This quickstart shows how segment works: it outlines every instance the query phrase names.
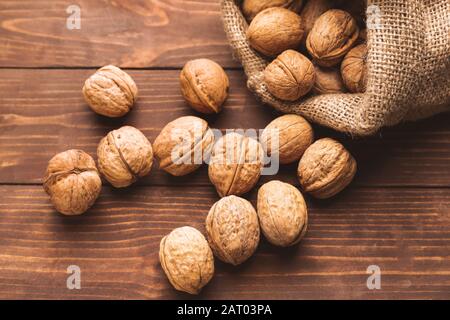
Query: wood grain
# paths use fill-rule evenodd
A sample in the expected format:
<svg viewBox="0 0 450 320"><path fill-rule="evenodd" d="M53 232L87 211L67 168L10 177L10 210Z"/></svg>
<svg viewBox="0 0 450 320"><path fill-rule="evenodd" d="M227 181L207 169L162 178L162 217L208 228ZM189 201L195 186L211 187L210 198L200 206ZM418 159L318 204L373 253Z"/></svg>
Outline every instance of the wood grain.
<svg viewBox="0 0 450 320"><path fill-rule="evenodd" d="M0 183L13 184L39 184L48 160L56 153L72 148L82 149L94 156L98 142L108 131L126 124L135 126L143 131L152 142L166 123L182 115L197 115L184 102L179 91L178 70L158 70L130 71L140 88L140 97L134 110L126 118L113 120L99 116L92 112L82 99L81 90L84 81L94 70L14 70L0 70ZM353 139L316 126L316 137L334 136L345 144L356 157L359 167L355 185L364 186L419 186L450 187L450 114L443 114L424 122L402 125L392 129L385 129L377 137L362 139ZM231 81L231 95L221 115L206 118L212 127L222 129L249 128L262 129L277 115L270 107L261 105L245 87L245 78L242 71L227 71ZM206 167L184 178L173 178L155 167L151 174L138 183L145 185L170 185L174 184L209 185ZM281 168L278 178L295 183L296 164Z"/></svg>
<svg viewBox="0 0 450 320"><path fill-rule="evenodd" d="M260 299L367 298L450 298L450 194L447 189L408 189L352 188L330 201L317 201L307 198L309 209L309 227L305 239L296 247L280 250L263 241L255 256L240 267L235 268L216 261L216 276L199 297L203 299ZM63 217L55 212L41 186L0 186L0 298L48 298L65 299L92 298L119 299L190 298L171 289L159 265L158 254L160 239L174 228L186 225L194 226L204 232L204 220L210 207L217 199L212 187L139 187L118 191L105 187L98 202L87 214L79 217ZM382 271L382 289L371 291L366 288L367 266L377 264ZM82 289L71 291L66 288L67 268L70 264L80 266L82 274ZM256 191L249 195L249 199L255 204Z"/></svg>
<svg viewBox="0 0 450 320"><path fill-rule="evenodd" d="M180 67L189 59L200 57L211 58L228 67L238 67L237 63L232 60L231 53L224 33L219 11L219 0L196 0L192 1L172 0L147 1L141 0L79 0L75 2L71 0L48 1L44 0L0 1L0 67L75 67L102 66L108 64L134 68L153 67ZM65 26L69 15L65 10L70 6L76 4L81 8L81 30L70 30Z"/></svg>

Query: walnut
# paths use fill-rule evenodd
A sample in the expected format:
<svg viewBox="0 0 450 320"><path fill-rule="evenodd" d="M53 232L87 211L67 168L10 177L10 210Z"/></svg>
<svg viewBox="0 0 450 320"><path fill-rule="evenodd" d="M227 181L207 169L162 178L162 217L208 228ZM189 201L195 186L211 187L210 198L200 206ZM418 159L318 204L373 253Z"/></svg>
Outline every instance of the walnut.
<svg viewBox="0 0 450 320"><path fill-rule="evenodd" d="M244 0L242 6L242 10L244 14L248 21L252 21L257 14L262 11L268 8L275 7L281 7L286 8L297 13L301 11L303 4L303 0Z"/></svg>
<svg viewBox="0 0 450 320"><path fill-rule="evenodd" d="M273 7L262 11L252 21L247 31L247 37L250 44L257 51L267 56L276 56L286 50L290 49L294 49L299 46L303 36L303 30L302 21L299 15L287 9L277 7Z"/></svg>
<svg viewBox="0 0 450 320"><path fill-rule="evenodd" d="M209 164L209 168L208 172L210 180L216 188L218 194L222 197L230 195L241 195L251 190L260 177L264 158L263 149L260 143L253 139L234 132L224 135L214 146Z"/></svg>
<svg viewBox="0 0 450 320"><path fill-rule="evenodd" d="M146 175L150 172L153 161L153 155L152 146L142 132L135 128L130 126L124 126L119 129L111 131L100 142L97 149L98 162L99 170L106 179L116 188L126 187L134 183L137 179Z"/></svg>
<svg viewBox="0 0 450 320"><path fill-rule="evenodd" d="M268 241L275 245L285 247L291 246L297 244L303 237L306 232L308 219L307 212L307 207L303 197L299 190L292 185L279 181L272 181L263 185L258 192L257 207L257 211L262 231Z"/></svg>
<svg viewBox="0 0 450 320"><path fill-rule="evenodd" d="M67 215L78 215L87 211L94 203L100 194L101 188L101 180L94 161L91 156L80 150L68 150L54 156L49 162L43 182L44 189L50 197L52 203L58 212Z"/></svg>
<svg viewBox="0 0 450 320"><path fill-rule="evenodd" d="M204 236L197 230L191 227L182 227L173 230L170 234L161 239L159 255L161 265L167 277L174 288L178 290L192 294L198 294L201 290L211 279L214 273L214 258L211 250Z"/></svg>
<svg viewBox="0 0 450 320"><path fill-rule="evenodd" d="M341 75L340 70L336 68L323 68L319 66L315 66L316 80L312 90L314 93L319 95L324 94L336 94L343 93L347 92L346 86L344 84Z"/></svg>
<svg viewBox="0 0 450 320"><path fill-rule="evenodd" d="M362 44L357 46L348 52L343 61L341 65L341 72L343 80L346 86L350 92L355 93L363 93L366 88L366 70L367 48L366 44Z"/></svg>
<svg viewBox="0 0 450 320"><path fill-rule="evenodd" d="M348 13L344 11L336 9L333 9L326 12L317 19L307 38L306 44L308 51L314 59L320 66L327 67L331 67L336 65L341 62L346 53L353 47L359 36L359 28L353 17Z"/></svg>
<svg viewBox="0 0 450 320"><path fill-rule="evenodd" d="M214 135L207 122L200 118L192 116L186 116L177 119L166 125L156 139L154 145L155 155L159 161L160 168L175 176L181 176L186 175L194 171L200 167L204 160L208 159L212 147L214 142Z"/></svg>
<svg viewBox="0 0 450 320"><path fill-rule="evenodd" d="M307 148L312 144L314 137L312 126L302 117L297 115L285 115L275 119L266 127L261 135L260 140L267 154L273 156L271 157L278 155L280 164L288 164L299 160Z"/></svg>
<svg viewBox="0 0 450 320"><path fill-rule="evenodd" d="M303 10L301 12L301 16L304 28L304 32L303 43L305 43L307 37L313 26L315 22L321 15L327 11L336 7L336 1L332 0L308 0L304 6Z"/></svg>
<svg viewBox="0 0 450 320"><path fill-rule="evenodd" d="M315 72L314 67L310 60L300 53L293 50L287 50L280 55L267 66L264 73L265 82L270 93L281 100L292 101L298 100L309 92L313 86L315 81Z"/></svg>
<svg viewBox="0 0 450 320"><path fill-rule="evenodd" d="M321 199L329 198L335 195L344 189L352 180L356 172L357 166L356 162L350 153L346 150L342 144L330 138L325 138L317 141L310 146L305 152L299 163L297 174L301 185L304 191L309 193L315 197Z"/></svg>
<svg viewBox="0 0 450 320"><path fill-rule="evenodd" d="M111 65L108 65L98 70L90 77L86 80L82 91L86 101L92 109L92 110L101 115L109 117L121 117L128 113L133 106L137 98L138 92L137 86L131 77L119 68Z"/></svg>
<svg viewBox="0 0 450 320"><path fill-rule="evenodd" d="M235 265L239 265L248 259L255 251L259 243L260 235L259 224L257 214L251 203L242 198L234 196L228 196L215 203L210 210L206 219L206 227L208 240L213 251L216 257L225 262Z"/></svg>
<svg viewBox="0 0 450 320"><path fill-rule="evenodd" d="M187 62L180 74L180 81L182 93L185 99L192 108L199 112L208 114L220 112L223 104L227 98L229 87L229 80L223 68L215 62L208 59L198 59Z"/></svg>

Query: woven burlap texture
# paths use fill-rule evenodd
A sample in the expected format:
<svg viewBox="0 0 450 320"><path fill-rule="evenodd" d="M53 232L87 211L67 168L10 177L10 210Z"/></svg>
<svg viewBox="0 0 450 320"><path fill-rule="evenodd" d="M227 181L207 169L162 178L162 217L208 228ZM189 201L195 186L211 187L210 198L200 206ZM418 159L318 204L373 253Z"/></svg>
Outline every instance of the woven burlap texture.
<svg viewBox="0 0 450 320"><path fill-rule="evenodd" d="M339 94L316 96L299 102L289 103L279 100L269 93L264 82L263 71L269 61L252 49L246 38L247 23L240 10L240 1L222 0L221 7L224 27L235 56L241 63L248 78L248 87L263 102L282 112L299 114L312 121L339 131L359 136L370 135L375 133L385 126L391 126L403 121L412 121L425 118L438 113L450 110L450 0L389 0L367 1L368 8L377 10L368 10L368 18L371 22L368 32L368 46L369 50L367 60L368 76L367 91L363 94Z"/></svg>

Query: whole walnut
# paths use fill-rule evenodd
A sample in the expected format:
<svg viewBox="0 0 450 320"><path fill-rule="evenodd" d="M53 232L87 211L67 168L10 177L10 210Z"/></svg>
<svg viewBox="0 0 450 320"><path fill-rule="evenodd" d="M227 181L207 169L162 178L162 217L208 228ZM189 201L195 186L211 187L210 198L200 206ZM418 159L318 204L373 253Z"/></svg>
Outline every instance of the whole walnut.
<svg viewBox="0 0 450 320"><path fill-rule="evenodd" d="M150 172L153 161L153 155L152 146L142 132L135 128L130 126L124 126L119 129L109 132L100 142L97 149L97 153L99 170L106 179L116 188L126 187L138 180L138 178L145 176Z"/></svg>
<svg viewBox="0 0 450 320"><path fill-rule="evenodd" d="M261 135L260 140L263 147L267 154L273 157L278 155L279 159L279 163L284 164L292 163L299 160L305 151L312 143L314 139L314 134L311 125L301 116L291 114L279 117L272 121L264 130Z"/></svg>
<svg viewBox="0 0 450 320"><path fill-rule="evenodd" d="M206 226L208 241L216 257L225 262L234 265L239 265L248 259L255 251L259 243L260 233L258 218L257 214L251 203L242 198L234 196L228 196L215 203L210 210L206 219Z"/></svg>
<svg viewBox="0 0 450 320"><path fill-rule="evenodd" d="M268 8L275 7L281 7L286 8L297 13L301 11L303 4L303 0L244 0L242 6L242 10L244 14L248 21L253 20L256 15L260 12Z"/></svg>
<svg viewBox="0 0 450 320"><path fill-rule="evenodd" d="M335 68L323 68L319 66L315 66L316 76L316 80L312 90L314 93L319 95L324 94L335 94L344 93L348 91L342 79L341 74L339 69Z"/></svg>
<svg viewBox="0 0 450 320"><path fill-rule="evenodd" d="M309 92L313 86L315 81L315 72L314 67L310 60L300 53L293 50L287 50L280 55L267 66L264 73L265 82L270 93L281 100L292 101L298 100Z"/></svg>
<svg viewBox="0 0 450 320"><path fill-rule="evenodd" d="M198 169L209 156L212 147L214 143L214 135L207 122L200 118L192 116L185 116L177 119L167 124L163 129L154 142L154 147L155 155L159 161L160 168L175 176L181 176L186 175Z"/></svg>
<svg viewBox="0 0 450 320"><path fill-rule="evenodd" d="M305 152L299 163L297 174L301 185L304 191L309 193L315 197L321 199L329 198L337 194L350 184L356 172L357 166L356 162L350 153L346 150L342 144L330 138L326 138L315 141Z"/></svg>
<svg viewBox="0 0 450 320"><path fill-rule="evenodd" d="M108 65L98 70L90 77L86 80L82 91L86 101L92 109L92 110L101 115L109 117L122 117L130 111L136 101L138 94L138 90L136 84L130 76L119 68L111 65Z"/></svg>
<svg viewBox="0 0 450 320"><path fill-rule="evenodd" d="M204 236L197 230L191 227L182 227L173 230L170 234L161 239L159 255L161 265L169 281L175 289L192 294L198 294L201 290L212 279L214 272L214 258L211 250Z"/></svg>
<svg viewBox="0 0 450 320"><path fill-rule="evenodd" d="M252 47L259 52L267 56L276 56L286 50L298 48L303 36L303 30L302 21L299 15L287 9L278 7L272 7L264 10L257 15L252 21L247 31L247 39Z"/></svg>
<svg viewBox="0 0 450 320"><path fill-rule="evenodd" d="M94 204L100 193L102 184L94 160L86 152L79 150L68 150L54 156L49 162L43 182L44 189L50 197L52 203L58 212L67 215L78 215L84 213Z"/></svg>
<svg viewBox="0 0 450 320"><path fill-rule="evenodd" d="M260 143L254 139L234 132L225 135L214 145L209 163L208 173L210 180L216 188L218 194L222 197L230 195L241 195L251 190L257 182L261 174L264 156L263 149Z"/></svg>
<svg viewBox="0 0 450 320"><path fill-rule="evenodd" d="M336 9L333 9L326 12L317 19L307 38L306 45L309 53L320 66L327 67L331 67L340 63L345 55L355 44L359 35L359 28L354 18L348 13L344 11Z"/></svg>
<svg viewBox="0 0 450 320"><path fill-rule="evenodd" d="M300 191L292 185L279 181L272 181L263 185L258 191L257 208L257 212L262 231L268 241L273 244L278 246L285 247L291 246L297 244L303 237L306 232L308 219L306 203Z"/></svg>
<svg viewBox="0 0 450 320"><path fill-rule="evenodd" d="M367 46L364 44L362 44L357 46L348 52L343 61L341 65L341 72L343 80L346 86L350 92L355 93L363 93L366 89L366 85L367 79L366 74Z"/></svg>
<svg viewBox="0 0 450 320"><path fill-rule="evenodd" d="M185 99L192 108L199 112L208 114L220 112L224 103L227 98L229 89L229 80L223 68L214 61L207 59L198 59L187 62L180 74L180 83L182 93Z"/></svg>
<svg viewBox="0 0 450 320"><path fill-rule="evenodd" d="M303 9L301 12L301 16L304 28L303 46L305 45L307 36L313 27L315 22L322 14L331 9L336 8L336 1L332 0L308 0L305 4Z"/></svg>

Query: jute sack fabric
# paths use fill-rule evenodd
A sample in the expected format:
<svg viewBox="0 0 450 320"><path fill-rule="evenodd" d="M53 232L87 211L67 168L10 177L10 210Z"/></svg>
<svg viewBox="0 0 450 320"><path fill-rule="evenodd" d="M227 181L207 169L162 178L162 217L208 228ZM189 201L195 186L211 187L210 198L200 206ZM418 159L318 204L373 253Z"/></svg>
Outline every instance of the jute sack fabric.
<svg viewBox="0 0 450 320"><path fill-rule="evenodd" d="M240 10L240 1L230 0L222 0L221 7L224 27L235 56L242 64L248 79L248 87L263 102L282 112L299 114L312 121L352 135L362 136L374 134L384 126L391 126L403 121L412 121L425 118L444 111L450 111L450 0L368 0L368 56L367 60L368 74L367 91L363 94L338 94L317 96L293 103L281 101L269 93L264 81L263 71L269 61L251 48L246 38L247 23Z"/></svg>

